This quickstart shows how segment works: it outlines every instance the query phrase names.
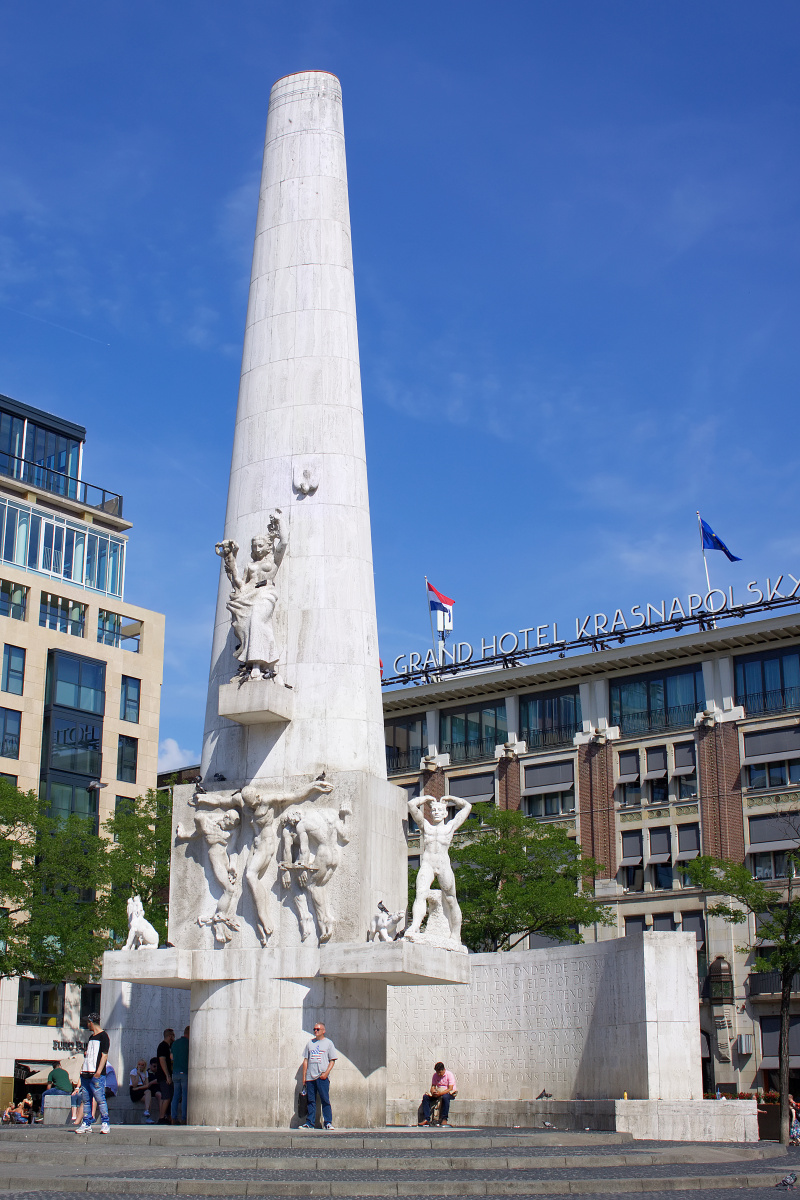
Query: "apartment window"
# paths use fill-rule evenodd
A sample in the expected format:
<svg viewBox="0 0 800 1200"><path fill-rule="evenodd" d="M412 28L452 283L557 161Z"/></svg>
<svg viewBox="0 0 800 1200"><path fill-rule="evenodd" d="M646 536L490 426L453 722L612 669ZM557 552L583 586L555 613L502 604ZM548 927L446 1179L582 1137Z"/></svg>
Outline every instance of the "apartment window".
<svg viewBox="0 0 800 1200"><path fill-rule="evenodd" d="M675 930L675 925L674 918L672 913L655 913L653 916L653 922L652 926L653 932L669 932Z"/></svg>
<svg viewBox="0 0 800 1200"><path fill-rule="evenodd" d="M54 770L85 775L95 778L102 773L102 722L53 712L46 717L44 729L45 743L50 746L49 766Z"/></svg>
<svg viewBox="0 0 800 1200"><path fill-rule="evenodd" d="M419 768L420 759L427 750L426 716L413 717L392 720L385 723L385 739L387 768L389 772Z"/></svg>
<svg viewBox="0 0 800 1200"><path fill-rule="evenodd" d="M495 798L495 776L493 771L449 778L447 782L447 791L451 795L468 800L472 804L494 804Z"/></svg>
<svg viewBox="0 0 800 1200"><path fill-rule="evenodd" d="M785 878L792 874L792 867L787 856L787 851L797 849L800 838L800 814L793 811L758 817L750 817L748 823L750 869L756 879L774 879Z"/></svg>
<svg viewBox="0 0 800 1200"><path fill-rule="evenodd" d="M99 609L97 639L99 643L127 650L138 654L140 647L142 623L132 618L128 618L116 613Z"/></svg>
<svg viewBox="0 0 800 1200"><path fill-rule="evenodd" d="M649 829L649 836L650 853L647 861L652 870L654 887L658 889L671 889L673 882L673 874L671 854L671 831L669 826Z"/></svg>
<svg viewBox="0 0 800 1200"><path fill-rule="evenodd" d="M623 885L627 891L643 892L644 888L643 849L643 835L641 829L631 831L624 831L621 836L622 852L619 865L623 872Z"/></svg>
<svg viewBox="0 0 800 1200"><path fill-rule="evenodd" d="M3 757L15 759L19 759L19 746L21 722L21 715L19 711L0 708L0 753Z"/></svg>
<svg viewBox="0 0 800 1200"><path fill-rule="evenodd" d="M572 759L564 759L559 761L526 765L524 769L523 794L523 808L526 815L537 819L575 813L574 767Z"/></svg>
<svg viewBox="0 0 800 1200"><path fill-rule="evenodd" d="M610 708L612 725L619 726L624 737L684 726L692 726L696 713L706 705L701 667L688 670L680 669L631 677L610 682Z"/></svg>
<svg viewBox="0 0 800 1200"><path fill-rule="evenodd" d="M755 791L800 784L800 724L785 728L758 731L744 734L744 758L747 786Z"/></svg>
<svg viewBox="0 0 800 1200"><path fill-rule="evenodd" d="M676 863L690 860L698 856L700 852L700 829L698 823L679 824L677 828L678 838L678 852L674 859Z"/></svg>
<svg viewBox="0 0 800 1200"><path fill-rule="evenodd" d="M141 681L138 679L122 675L120 707L120 719L137 724L139 720Z"/></svg>
<svg viewBox="0 0 800 1200"><path fill-rule="evenodd" d="M419 782L414 783L398 785L405 791L408 800L415 800L420 796L421 790ZM407 816L408 828L408 833L411 834L418 832L418 827L416 823L409 812Z"/></svg>
<svg viewBox="0 0 800 1200"><path fill-rule="evenodd" d="M19 981L17 1025L38 1026L61 1026L63 1022L65 983L52 983L21 977Z"/></svg>
<svg viewBox="0 0 800 1200"><path fill-rule="evenodd" d="M61 652L51 651L48 658L48 672L46 694L46 703L103 715L105 695L105 663L82 658Z"/></svg>
<svg viewBox="0 0 800 1200"><path fill-rule="evenodd" d="M748 716L760 713L777 712L800 708L800 653L795 649L786 653L768 652L735 658L736 702L744 707Z"/></svg>
<svg viewBox="0 0 800 1200"><path fill-rule="evenodd" d="M762 1016L760 1020L762 1047L761 1069L766 1069L778 1072L779 1066L780 1016ZM789 1021L789 1054L793 1057L800 1056L800 1015L791 1015Z"/></svg>
<svg viewBox="0 0 800 1200"><path fill-rule="evenodd" d="M674 764L673 776L677 781L677 795L679 800L697 797L697 774L695 746L694 742L677 743L673 748L674 758Z"/></svg>
<svg viewBox="0 0 800 1200"><path fill-rule="evenodd" d="M658 747L647 747L646 752L646 764L647 768L644 778L648 786L648 798L651 804L665 804L669 802L669 786L667 776L667 750L665 745Z"/></svg>
<svg viewBox="0 0 800 1200"><path fill-rule="evenodd" d="M136 783L138 745L137 739L124 735L119 735L117 769L117 780L125 782Z"/></svg>
<svg viewBox="0 0 800 1200"><path fill-rule="evenodd" d="M84 637L85 605L65 599L42 591L40 602L39 626L78 637Z"/></svg>
<svg viewBox="0 0 800 1200"><path fill-rule="evenodd" d="M17 695L23 695L25 663L25 649L6 644L3 651L2 678L2 690Z"/></svg>
<svg viewBox="0 0 800 1200"><path fill-rule="evenodd" d="M642 914L641 916L633 916L625 917L625 936L642 933L646 932L646 922L645 918Z"/></svg>
<svg viewBox="0 0 800 1200"><path fill-rule="evenodd" d="M0 583L0 616L10 617L14 619L25 620L27 596L27 588L3 579Z"/></svg>
<svg viewBox="0 0 800 1200"><path fill-rule="evenodd" d="M698 952L703 950L705 943L705 929L704 916L702 911L682 912L682 928L684 932L689 932L695 934Z"/></svg>
<svg viewBox="0 0 800 1200"><path fill-rule="evenodd" d="M508 741L508 731L505 700L489 702L440 712L440 743L442 751L450 754L451 762L466 761L494 756L495 746Z"/></svg>
<svg viewBox="0 0 800 1200"><path fill-rule="evenodd" d="M618 756L618 785L620 789L620 803L624 806L639 806L641 801L640 757L638 750L620 752Z"/></svg>
<svg viewBox="0 0 800 1200"><path fill-rule="evenodd" d="M529 750L571 743L581 723L580 693L578 687L521 697L519 703L520 736Z"/></svg>
<svg viewBox="0 0 800 1200"><path fill-rule="evenodd" d="M96 823L98 818L97 803L97 791L88 787L87 782L70 780L68 775L60 778L50 775L41 784L42 792L48 806L48 812L51 817L64 819L72 814L85 818L93 818Z"/></svg>

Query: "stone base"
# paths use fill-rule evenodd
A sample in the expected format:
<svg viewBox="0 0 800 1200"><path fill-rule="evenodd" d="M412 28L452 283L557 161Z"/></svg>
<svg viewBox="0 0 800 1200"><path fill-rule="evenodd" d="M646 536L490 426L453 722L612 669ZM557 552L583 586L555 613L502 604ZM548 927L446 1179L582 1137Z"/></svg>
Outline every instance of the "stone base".
<svg viewBox="0 0 800 1200"><path fill-rule="evenodd" d="M218 709L219 715L243 725L263 725L291 721L294 707L294 691L269 679L263 680L248 680L220 685L218 693Z"/></svg>
<svg viewBox="0 0 800 1200"><path fill-rule="evenodd" d="M756 1101L661 1101L657 1100L513 1101L465 1099L458 1097L450 1107L449 1123L454 1127L542 1128L547 1120L558 1130L628 1132L636 1139L649 1140L712 1142L755 1142L759 1140ZM389 1099L387 1103L387 1126L416 1126L419 1101Z"/></svg>
<svg viewBox="0 0 800 1200"><path fill-rule="evenodd" d="M461 953L402 939L394 942L374 942L363 944L329 944L320 949L320 973L330 978L374 978L396 986L439 983L468 984L470 977L470 964L466 949Z"/></svg>

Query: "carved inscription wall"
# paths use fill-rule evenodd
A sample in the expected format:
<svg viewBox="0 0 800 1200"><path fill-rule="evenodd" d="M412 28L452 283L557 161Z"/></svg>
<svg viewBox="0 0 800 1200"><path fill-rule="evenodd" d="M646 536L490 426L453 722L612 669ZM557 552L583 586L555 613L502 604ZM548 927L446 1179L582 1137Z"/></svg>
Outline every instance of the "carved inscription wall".
<svg viewBox="0 0 800 1200"><path fill-rule="evenodd" d="M613 1096L644 1031L644 997L634 970L625 970L631 947L615 942L523 952L470 956L473 982L465 987L451 986L390 988L387 1033L389 1096L399 1099L415 1099L428 1086L434 1063L440 1059L455 1072L462 1095L482 1099L534 1099L543 1088L557 1099ZM621 1005L617 1000L620 987L626 991ZM628 1074L628 1085L633 1091L633 1076Z"/></svg>

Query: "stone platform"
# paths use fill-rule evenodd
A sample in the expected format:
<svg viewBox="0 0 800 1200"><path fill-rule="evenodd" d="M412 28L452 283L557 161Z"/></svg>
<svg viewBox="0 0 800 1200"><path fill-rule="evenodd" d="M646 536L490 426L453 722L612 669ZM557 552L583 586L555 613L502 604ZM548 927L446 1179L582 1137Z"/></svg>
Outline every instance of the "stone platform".
<svg viewBox="0 0 800 1200"><path fill-rule="evenodd" d="M0 1188L20 1194L85 1192L95 1197L123 1194L139 1195L272 1196L494 1196L580 1193L584 1196L648 1192L651 1196L708 1191L723 1199L743 1188L772 1188L792 1168L798 1169L798 1154L774 1143L713 1145L634 1141L629 1134L530 1130L345 1130L333 1132L279 1133L269 1130L213 1130L190 1127L112 1128L110 1136L17 1126L0 1130Z"/></svg>

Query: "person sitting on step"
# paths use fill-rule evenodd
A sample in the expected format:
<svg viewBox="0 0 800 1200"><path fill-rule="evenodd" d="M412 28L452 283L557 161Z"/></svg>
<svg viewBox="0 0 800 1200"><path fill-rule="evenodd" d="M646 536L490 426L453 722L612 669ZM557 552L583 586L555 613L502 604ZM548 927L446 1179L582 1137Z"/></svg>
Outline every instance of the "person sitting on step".
<svg viewBox="0 0 800 1200"><path fill-rule="evenodd" d="M422 1100L423 1120L419 1122L420 1126L430 1125L432 1108L435 1103L439 1105L439 1119L438 1123L442 1126L447 1126L451 1101L457 1094L457 1086L454 1074L450 1071L446 1070L443 1062L436 1062L429 1091L424 1094Z"/></svg>

